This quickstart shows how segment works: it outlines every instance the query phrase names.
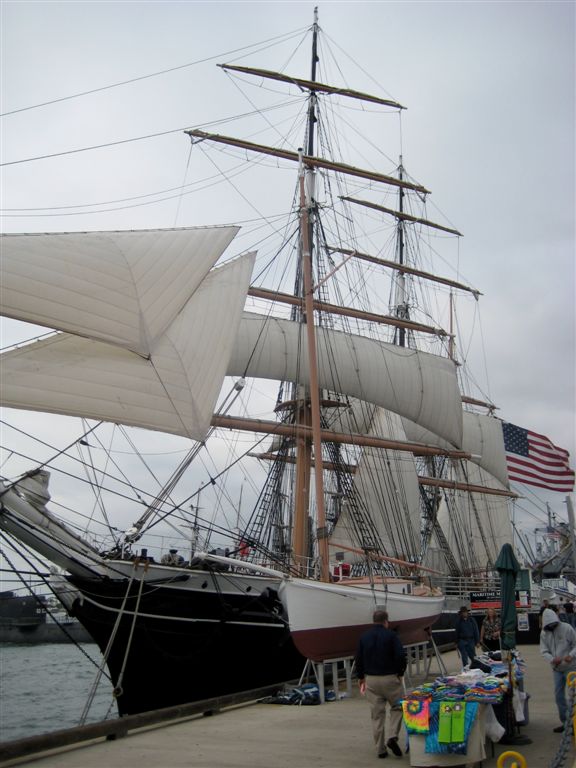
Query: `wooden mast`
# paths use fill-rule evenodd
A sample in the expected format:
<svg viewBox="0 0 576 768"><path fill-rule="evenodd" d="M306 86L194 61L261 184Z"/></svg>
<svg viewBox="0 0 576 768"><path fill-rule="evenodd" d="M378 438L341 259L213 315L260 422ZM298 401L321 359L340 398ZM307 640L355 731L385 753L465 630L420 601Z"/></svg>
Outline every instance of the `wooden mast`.
<svg viewBox="0 0 576 768"><path fill-rule="evenodd" d="M409 313L407 301L405 272L398 272L397 297L395 310L397 317L403 320L408 319ZM398 241L397 250L398 255L397 260L400 266L404 266L404 226L403 211L404 191L401 186L398 192L400 217L398 217L397 222ZM401 327L396 331L399 335L399 346L406 347L406 329ZM399 180L403 181L403 173L402 158L400 155L398 171Z"/></svg>
<svg viewBox="0 0 576 768"><path fill-rule="evenodd" d="M314 199L315 195L314 186L315 178L313 166L305 166L303 161L304 153L300 149L299 156L300 231L304 315L303 319L306 326L310 380L309 397L314 457L314 485L316 506L317 538L320 580L329 581L328 543L325 514L320 403L314 317L313 274L312 262ZM314 139L316 120L316 93L312 90L309 97L308 120L308 156L314 155ZM317 8L315 8L313 30L311 80L316 81L317 47ZM308 521L308 510L303 510L298 503L295 510L295 534ZM311 469L311 457L307 446L306 457L309 470ZM295 557L305 554L294 550ZM301 441L297 441L297 446L301 446Z"/></svg>
<svg viewBox="0 0 576 768"><path fill-rule="evenodd" d="M310 405L314 454L316 459L314 463L314 479L317 521L318 552L320 563L320 576L322 581L328 581L328 545L325 518L323 471L321 458L322 454L321 424L320 413L320 398L318 384L318 376L312 288L312 269L309 212L311 202L307 198L305 187L305 173L302 165L300 175L301 222L302 254L305 319L308 346L308 353L310 373Z"/></svg>

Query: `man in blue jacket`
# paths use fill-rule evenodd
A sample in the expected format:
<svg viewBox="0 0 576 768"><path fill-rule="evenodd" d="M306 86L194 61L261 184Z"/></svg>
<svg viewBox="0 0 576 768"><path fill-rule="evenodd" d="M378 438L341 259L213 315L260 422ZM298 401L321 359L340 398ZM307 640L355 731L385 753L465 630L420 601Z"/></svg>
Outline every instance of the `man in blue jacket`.
<svg viewBox="0 0 576 768"><path fill-rule="evenodd" d="M458 613L458 617L456 621L456 638L457 646L461 656L463 666L465 666L475 658L476 654L476 647L479 643L479 632L477 622L470 616L467 606L462 606Z"/></svg>
<svg viewBox="0 0 576 768"><path fill-rule="evenodd" d="M390 749L395 756L402 757L402 751L398 743L398 737L402 721L402 709L398 702L403 696L402 677L406 668L406 656L405 651L396 633L389 628L388 613L382 610L376 610L373 615L374 625L362 635L359 642L355 659L355 665L361 692L365 692L371 708L373 735L379 758L386 758ZM385 724L387 703L390 707L390 737L386 740Z"/></svg>

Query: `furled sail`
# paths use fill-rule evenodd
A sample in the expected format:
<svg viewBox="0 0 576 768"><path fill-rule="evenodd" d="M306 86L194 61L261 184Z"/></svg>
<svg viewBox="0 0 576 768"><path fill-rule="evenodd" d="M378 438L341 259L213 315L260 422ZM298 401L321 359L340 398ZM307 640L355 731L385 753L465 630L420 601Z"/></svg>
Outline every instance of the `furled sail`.
<svg viewBox="0 0 576 768"><path fill-rule="evenodd" d="M385 554L392 557L414 561L420 553L420 489L415 465L411 456L403 452L370 448L364 448L354 478L354 492L358 495L363 509L367 510ZM344 505L342 513L337 522L330 540L331 550L339 546L361 548L369 543L359 540L357 527L354 523L354 514L349 505ZM406 440L400 416L377 408L369 434L401 441ZM349 563L353 559L347 552L345 558Z"/></svg>
<svg viewBox="0 0 576 768"><path fill-rule="evenodd" d="M0 528L13 535L62 568L69 568L72 562L76 572L84 577L93 578L97 572L102 573L103 569L97 550L58 519L45 506L50 499L48 488L49 472L39 471L35 475L26 477L19 482L17 488L0 481L0 490L3 500L3 508L0 517Z"/></svg>
<svg viewBox="0 0 576 768"><path fill-rule="evenodd" d="M182 435L198 440L205 438L228 365L228 360L244 304L254 262L254 254L247 254L209 273L165 330L150 346L150 359L118 346L65 333L9 351L0 356L1 384L1 403L10 407L88 417Z"/></svg>
<svg viewBox="0 0 576 768"><path fill-rule="evenodd" d="M154 343L169 326L238 232L238 226L163 230L9 235L2 235L2 315L16 319L117 345L149 357Z"/></svg>
<svg viewBox="0 0 576 768"><path fill-rule="evenodd" d="M501 422L495 418L474 413L463 411L463 435L461 448L472 455L472 461L498 480L500 485L494 487L508 487L508 477ZM424 444L447 449L451 447L449 443L431 432L414 423L404 419L403 423L408 441L420 442Z"/></svg>
<svg viewBox="0 0 576 768"><path fill-rule="evenodd" d="M319 385L323 389L348 395L375 404L404 416L443 437L453 445L459 446L462 438L462 410L454 363L448 359L355 335L318 327L316 331ZM296 381L303 384L309 384L309 375L306 338L299 323L248 313L244 313L228 369L229 375L252 376L270 379Z"/></svg>

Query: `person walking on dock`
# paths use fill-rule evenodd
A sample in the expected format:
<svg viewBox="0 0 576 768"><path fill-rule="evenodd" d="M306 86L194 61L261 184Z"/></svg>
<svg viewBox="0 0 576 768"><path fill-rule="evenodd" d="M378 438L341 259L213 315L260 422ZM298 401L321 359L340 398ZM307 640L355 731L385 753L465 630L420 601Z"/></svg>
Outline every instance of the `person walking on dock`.
<svg viewBox="0 0 576 768"><path fill-rule="evenodd" d="M371 708L373 735L379 758L387 758L389 749L395 756L402 757L402 751L398 743L398 738L402 722L402 712L399 702L403 695L402 678L406 668L406 653L396 633L389 628L388 612L381 610L376 610L373 615L373 626L361 636L355 658L355 665L361 692L365 692ZM390 735L386 741L386 719L387 703L391 709L389 721Z"/></svg>
<svg viewBox="0 0 576 768"><path fill-rule="evenodd" d="M461 656L463 666L467 666L476 656L476 647L480 641L478 626L474 618L470 616L467 606L462 606L459 610L455 628L456 630L456 638L457 646Z"/></svg>
<svg viewBox="0 0 576 768"><path fill-rule="evenodd" d="M567 622L561 622L555 611L547 608L542 613L542 628L540 636L540 650L542 655L551 665L553 672L555 697L561 724L553 729L556 732L563 732L567 718L572 717L572 713L567 711L566 692L566 686L568 673L576 670L576 631Z"/></svg>

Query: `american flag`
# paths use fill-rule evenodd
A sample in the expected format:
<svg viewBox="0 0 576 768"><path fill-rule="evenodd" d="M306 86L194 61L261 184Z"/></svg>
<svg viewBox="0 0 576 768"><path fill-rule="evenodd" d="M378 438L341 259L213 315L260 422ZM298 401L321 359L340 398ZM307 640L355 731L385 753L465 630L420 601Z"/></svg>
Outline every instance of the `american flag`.
<svg viewBox="0 0 576 768"><path fill-rule="evenodd" d="M575 472L569 467L569 452L556 446L546 437L506 422L502 422L509 480L516 482L562 492L571 492L574 488Z"/></svg>

